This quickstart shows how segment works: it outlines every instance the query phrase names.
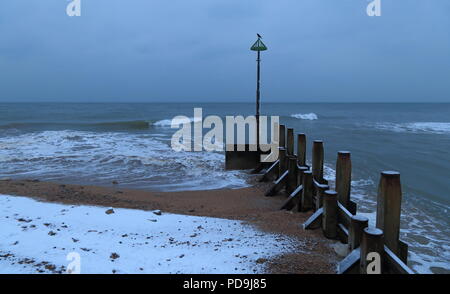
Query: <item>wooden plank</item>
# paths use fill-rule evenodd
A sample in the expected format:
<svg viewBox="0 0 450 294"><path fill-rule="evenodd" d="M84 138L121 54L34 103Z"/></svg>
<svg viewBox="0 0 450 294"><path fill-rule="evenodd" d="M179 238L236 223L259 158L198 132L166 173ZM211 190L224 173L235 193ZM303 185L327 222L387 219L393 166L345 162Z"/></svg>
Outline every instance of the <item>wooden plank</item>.
<svg viewBox="0 0 450 294"><path fill-rule="evenodd" d="M350 200L348 204L347 209L352 215L355 215L357 212L357 204L351 200Z"/></svg>
<svg viewBox="0 0 450 294"><path fill-rule="evenodd" d="M338 226L337 235L339 240L343 243L348 243L348 239L349 233L348 231L343 224L339 223L338 222Z"/></svg>
<svg viewBox="0 0 450 294"><path fill-rule="evenodd" d="M401 261L399 257L398 257L386 246L384 246L385 255L386 259L386 263L388 264L389 269L398 274L414 274L414 273L406 264Z"/></svg>
<svg viewBox="0 0 450 294"><path fill-rule="evenodd" d="M350 254L345 257L338 265L338 274L359 274L359 266L361 253L360 252L360 248L356 248L356 249L350 252Z"/></svg>
<svg viewBox="0 0 450 294"><path fill-rule="evenodd" d="M399 251L398 256L406 265L408 258L408 244L404 243L403 241L399 240Z"/></svg>
<svg viewBox="0 0 450 294"><path fill-rule="evenodd" d="M269 167L262 177L261 176L260 182L266 182L277 178L278 177L279 167L279 160L277 160Z"/></svg>
<svg viewBox="0 0 450 294"><path fill-rule="evenodd" d="M303 225L303 229L312 229L319 228L321 225L323 214L323 208L319 208Z"/></svg>
<svg viewBox="0 0 450 294"><path fill-rule="evenodd" d="M316 210L322 207L323 205L323 197L324 191L328 190L329 188L330 187L326 184L322 184L313 179L313 183L316 191L315 195L313 198L313 202L315 210Z"/></svg>
<svg viewBox="0 0 450 294"><path fill-rule="evenodd" d="M298 202L298 199L302 192L304 186L300 185L291 193L289 197L284 203L280 209L281 210L285 210L283 209L289 210L293 209Z"/></svg>
<svg viewBox="0 0 450 294"><path fill-rule="evenodd" d="M328 184L321 183L319 182L315 179L313 179L313 183L316 188L318 189L327 190L329 188Z"/></svg>
<svg viewBox="0 0 450 294"><path fill-rule="evenodd" d="M353 215L340 203L338 203L338 221L343 224L346 228L349 228L351 220L351 218Z"/></svg>
<svg viewBox="0 0 450 294"><path fill-rule="evenodd" d="M258 174L263 170L272 165L272 163L266 162L260 162L251 172L251 174Z"/></svg>
<svg viewBox="0 0 450 294"><path fill-rule="evenodd" d="M278 179L277 179L272 187L265 195L266 196L273 196L277 194L285 185L288 175L288 171L284 171L286 172Z"/></svg>

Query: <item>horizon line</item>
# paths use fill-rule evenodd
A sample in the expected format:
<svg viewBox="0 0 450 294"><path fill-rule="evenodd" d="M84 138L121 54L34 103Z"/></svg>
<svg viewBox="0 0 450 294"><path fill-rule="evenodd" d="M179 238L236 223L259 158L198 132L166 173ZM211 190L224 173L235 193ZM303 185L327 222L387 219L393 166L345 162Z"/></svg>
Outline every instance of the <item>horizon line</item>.
<svg viewBox="0 0 450 294"><path fill-rule="evenodd" d="M120 104L140 104L144 103L146 104L159 103L163 104L196 103L223 104L237 103L240 104L252 104L256 102L252 101L228 101L224 102L212 101L198 101L192 100L194 101L0 101L0 103L11 104L36 103L61 103L74 104L78 103L89 104L111 104L115 103ZM265 101L261 104L268 103L273 104L277 103L290 104L302 103L309 104L351 104L414 104L450 104L450 101L407 101L316 101L312 102L304 101Z"/></svg>

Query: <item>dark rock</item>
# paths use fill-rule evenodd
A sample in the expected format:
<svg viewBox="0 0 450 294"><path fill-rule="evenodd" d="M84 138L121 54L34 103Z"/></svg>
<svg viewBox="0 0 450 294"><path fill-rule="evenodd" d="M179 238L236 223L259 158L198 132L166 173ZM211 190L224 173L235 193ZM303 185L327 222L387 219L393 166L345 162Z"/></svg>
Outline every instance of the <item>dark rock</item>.
<svg viewBox="0 0 450 294"><path fill-rule="evenodd" d="M268 261L266 260L268 259L262 258L258 258L256 261L257 264L262 264Z"/></svg>
<svg viewBox="0 0 450 294"><path fill-rule="evenodd" d="M114 260L120 257L121 256L116 253L112 253L110 256L111 259Z"/></svg>
<svg viewBox="0 0 450 294"><path fill-rule="evenodd" d="M114 210L113 209L109 209L104 212L109 215L110 214L114 213Z"/></svg>

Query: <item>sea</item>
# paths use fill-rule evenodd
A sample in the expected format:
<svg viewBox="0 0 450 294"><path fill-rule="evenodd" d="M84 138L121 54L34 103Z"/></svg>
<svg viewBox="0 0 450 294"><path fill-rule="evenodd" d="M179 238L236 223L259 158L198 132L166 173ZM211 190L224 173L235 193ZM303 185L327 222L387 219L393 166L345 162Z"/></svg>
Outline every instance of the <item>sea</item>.
<svg viewBox="0 0 450 294"><path fill-rule="evenodd" d="M224 152L176 152L171 147L171 138L178 128L171 128L172 118L181 115L192 118L194 114L194 108L202 108L203 116L216 115L221 117L254 114L256 106L252 103L0 103L0 178L29 179L88 185L112 186L114 180L121 187L159 191L197 190L246 187L251 176L248 171L224 171ZM403 191L401 239L409 244L409 266L419 273L450 273L450 104L424 103L372 103L262 103L261 115L279 116L280 122L307 136L309 159L313 140L323 140L325 149L325 177L330 180L334 179L337 152L343 150L350 151L352 159L352 199L358 203L358 211L368 216L373 225L375 218L377 188L381 171L392 170L400 172Z"/></svg>

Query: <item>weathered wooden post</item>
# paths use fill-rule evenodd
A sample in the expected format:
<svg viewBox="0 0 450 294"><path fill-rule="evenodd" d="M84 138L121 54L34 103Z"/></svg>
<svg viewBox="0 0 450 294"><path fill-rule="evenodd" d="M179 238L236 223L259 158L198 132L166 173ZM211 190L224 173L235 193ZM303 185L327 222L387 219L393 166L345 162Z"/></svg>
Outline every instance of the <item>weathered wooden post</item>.
<svg viewBox="0 0 450 294"><path fill-rule="evenodd" d="M297 160L299 165L301 166L305 166L306 164L306 135L303 133L297 135Z"/></svg>
<svg viewBox="0 0 450 294"><path fill-rule="evenodd" d="M318 187L316 187L316 198L315 209L317 210L323 207L323 196L325 191L329 189L329 186L324 184L322 184Z"/></svg>
<svg viewBox="0 0 450 294"><path fill-rule="evenodd" d="M286 192L287 192L289 196L297 187L297 161L296 157L291 155L292 156L288 156L287 161L288 159L288 171L289 169L288 178L286 184Z"/></svg>
<svg viewBox="0 0 450 294"><path fill-rule="evenodd" d="M303 174L303 183L302 181L303 188L301 200L299 203L299 211L307 211L311 209L313 204L312 198L313 188L313 183L312 172L310 171L304 171Z"/></svg>
<svg viewBox="0 0 450 294"><path fill-rule="evenodd" d="M401 256L399 245L400 222L401 208L402 195L400 179L400 173L393 171L382 171L378 189L377 208L376 227L383 230L385 243L388 248L394 253L399 256Z"/></svg>
<svg viewBox="0 0 450 294"><path fill-rule="evenodd" d="M337 234L338 226L338 215L337 194L334 190L326 190L323 194L323 205L322 226L322 230L325 237L330 238L336 238Z"/></svg>
<svg viewBox="0 0 450 294"><path fill-rule="evenodd" d="M348 247L350 252L359 247L364 229L369 226L368 225L368 218L360 215L354 215L351 217L351 221L349 226Z"/></svg>
<svg viewBox="0 0 450 294"><path fill-rule="evenodd" d="M338 194L338 200L342 205L348 209L350 209L350 201L351 179L351 159L350 152L346 151L339 151L336 164L336 190Z"/></svg>
<svg viewBox="0 0 450 294"><path fill-rule="evenodd" d="M279 149L279 176L282 176L283 174L287 169L286 151L286 149L281 147Z"/></svg>
<svg viewBox="0 0 450 294"><path fill-rule="evenodd" d="M383 271L382 267L383 263L384 247L383 235L383 231L377 228L367 227L363 231L361 243L360 256L360 274L375 273L382 273ZM379 272L375 272L378 266ZM373 254L373 253L379 254L377 256ZM377 262L377 257L379 262ZM370 267L368 270L368 265Z"/></svg>
<svg viewBox="0 0 450 294"><path fill-rule="evenodd" d="M286 144L287 154L290 156L294 155L294 129L292 128L288 128L287 131L287 137Z"/></svg>
<svg viewBox="0 0 450 294"><path fill-rule="evenodd" d="M337 194L334 190L325 190L323 197L323 206L322 227L325 237L330 238L336 238L337 234L338 220L338 213Z"/></svg>
<svg viewBox="0 0 450 294"><path fill-rule="evenodd" d="M315 140L313 143L312 158L312 171L313 177L317 182L322 183L323 181L323 172L324 156L323 141L319 140Z"/></svg>
<svg viewBox="0 0 450 294"><path fill-rule="evenodd" d="M304 173L305 172L309 170L309 168L305 166L297 166L297 181L298 185L303 184L303 177L304 179L303 175Z"/></svg>
<svg viewBox="0 0 450 294"><path fill-rule="evenodd" d="M279 127L279 147L286 147L286 134L285 125L280 124Z"/></svg>

